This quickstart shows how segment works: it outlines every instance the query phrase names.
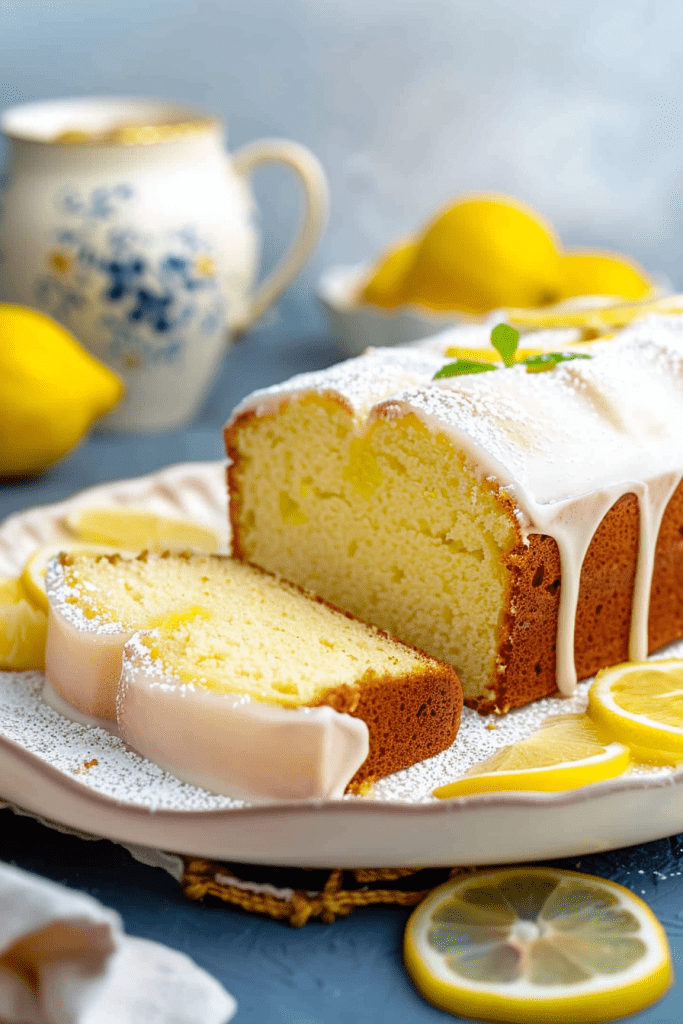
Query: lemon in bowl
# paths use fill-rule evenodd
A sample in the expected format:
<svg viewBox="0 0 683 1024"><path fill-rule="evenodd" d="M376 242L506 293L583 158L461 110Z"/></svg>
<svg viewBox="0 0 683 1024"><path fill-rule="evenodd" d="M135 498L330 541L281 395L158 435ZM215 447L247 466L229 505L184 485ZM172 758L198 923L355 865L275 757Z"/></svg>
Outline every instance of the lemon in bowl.
<svg viewBox="0 0 683 1024"><path fill-rule="evenodd" d="M434 310L458 310L470 316L480 316L491 310L508 306L533 307L551 304L559 299L561 292L560 246L551 226L528 206L506 196L483 195L467 197L440 211L423 232L415 246L412 260L397 289L397 302L410 302ZM371 280L362 292L365 297L372 285Z"/></svg>
<svg viewBox="0 0 683 1024"><path fill-rule="evenodd" d="M370 265L330 267L319 280L318 295L349 355L358 355L370 346L409 344L455 326L479 325L495 310L508 322L528 331L546 328L575 328L578 341L606 333L601 323L594 329L595 311L618 305L648 303L662 296L651 278L635 261L612 252L563 248L550 223L528 205L505 195L477 194L461 198L442 209L414 235L394 243ZM533 321L540 316L544 324Z"/></svg>

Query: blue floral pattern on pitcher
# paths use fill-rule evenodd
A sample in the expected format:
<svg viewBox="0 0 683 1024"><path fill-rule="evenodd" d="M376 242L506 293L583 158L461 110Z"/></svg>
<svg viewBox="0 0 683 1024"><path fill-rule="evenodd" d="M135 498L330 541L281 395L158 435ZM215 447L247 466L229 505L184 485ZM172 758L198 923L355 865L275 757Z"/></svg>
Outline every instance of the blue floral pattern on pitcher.
<svg viewBox="0 0 683 1024"><path fill-rule="evenodd" d="M40 307L68 326L70 317L95 297L103 308L99 321L105 340L100 356L112 366L132 370L152 365L178 363L184 358L187 331L207 335L220 331L225 321L224 299L218 287L211 245L191 226L184 225L160 239L119 223L128 201L135 195L131 186L124 183L108 188L99 187L84 196L75 189L62 190L55 203L64 220L55 233L55 243L48 257L49 271L37 280L34 294Z"/></svg>

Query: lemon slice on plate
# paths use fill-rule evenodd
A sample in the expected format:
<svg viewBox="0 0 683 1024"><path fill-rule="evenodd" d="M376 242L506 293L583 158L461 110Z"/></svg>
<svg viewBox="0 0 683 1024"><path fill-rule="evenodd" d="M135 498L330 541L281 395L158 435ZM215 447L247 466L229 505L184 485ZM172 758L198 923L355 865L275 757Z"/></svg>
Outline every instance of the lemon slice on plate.
<svg viewBox="0 0 683 1024"><path fill-rule="evenodd" d="M630 745L639 759L662 763L673 763L683 759L683 659L624 663L599 671L589 691L589 714L612 734Z"/></svg>
<svg viewBox="0 0 683 1024"><path fill-rule="evenodd" d="M412 913L405 932L404 955L407 970L420 993L436 1007L461 1017L525 1024L536 1021L551 1021L555 1024L597 1024L638 1012L663 995L674 979L667 936L649 907L630 891L610 881L588 875L546 867L512 867L492 870L453 880L435 889Z"/></svg>
<svg viewBox="0 0 683 1024"><path fill-rule="evenodd" d="M567 715L550 718L526 740L504 747L490 758L474 766L464 776L434 790L434 795L440 798L447 798L491 791L516 790L560 791L615 777L623 773L629 764L630 750L625 744L604 738L587 715Z"/></svg>
<svg viewBox="0 0 683 1024"><path fill-rule="evenodd" d="M80 540L112 545L122 545L130 550L171 551L193 550L211 552L219 548L219 539L214 530L192 520L179 517L161 515L145 509L123 506L119 507L82 507L66 516L64 525Z"/></svg>
<svg viewBox="0 0 683 1024"><path fill-rule="evenodd" d="M0 578L0 670L16 670L41 669L44 665L44 658L47 628L47 618L45 612L33 606L19 578Z"/></svg>
<svg viewBox="0 0 683 1024"><path fill-rule="evenodd" d="M110 554L119 553L131 556L131 552L122 551L115 547L85 542L71 541L67 539L42 546L34 551L29 557L24 566L20 579L28 597L35 607L47 613L49 607L45 587L45 575L48 563L53 557L63 551L87 554Z"/></svg>

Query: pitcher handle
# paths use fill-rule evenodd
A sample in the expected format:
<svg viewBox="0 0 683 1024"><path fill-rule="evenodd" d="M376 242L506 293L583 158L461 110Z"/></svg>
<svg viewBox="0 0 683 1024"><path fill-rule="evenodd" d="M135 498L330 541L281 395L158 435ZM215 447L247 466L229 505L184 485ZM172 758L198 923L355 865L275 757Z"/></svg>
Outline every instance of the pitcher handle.
<svg viewBox="0 0 683 1024"><path fill-rule="evenodd" d="M304 188L305 208L301 224L294 240L272 272L257 286L250 301L247 315L237 328L238 333L252 325L285 289L301 268L320 237L327 221L329 206L329 193L327 179L321 164L311 151L299 144L291 141L278 139L263 139L245 145L231 155L232 166L240 175L248 175L261 163L283 163L299 177Z"/></svg>

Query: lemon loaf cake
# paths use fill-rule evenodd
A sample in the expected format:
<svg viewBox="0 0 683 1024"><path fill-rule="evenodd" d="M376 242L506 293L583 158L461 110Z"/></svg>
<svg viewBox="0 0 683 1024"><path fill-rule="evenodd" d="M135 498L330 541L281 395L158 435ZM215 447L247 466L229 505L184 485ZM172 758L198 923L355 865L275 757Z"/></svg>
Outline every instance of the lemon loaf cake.
<svg viewBox="0 0 683 1024"><path fill-rule="evenodd" d="M502 712L556 691L571 695L578 680L609 664L645 655L683 632L683 316L650 316L584 349L585 358L434 379L453 340L447 335L413 348L375 350L324 371L304 375L247 397L236 409L225 429L234 556L284 576L458 669L467 703L483 712Z"/></svg>
<svg viewBox="0 0 683 1024"><path fill-rule="evenodd" d="M51 561L45 578L50 607L46 656L47 698L68 714L69 707L104 723L114 723L133 748L183 779L226 794L289 797L340 796L350 782L354 787L436 754L454 741L462 707L462 691L455 671L270 574L225 557L204 555L122 556L63 554Z"/></svg>

